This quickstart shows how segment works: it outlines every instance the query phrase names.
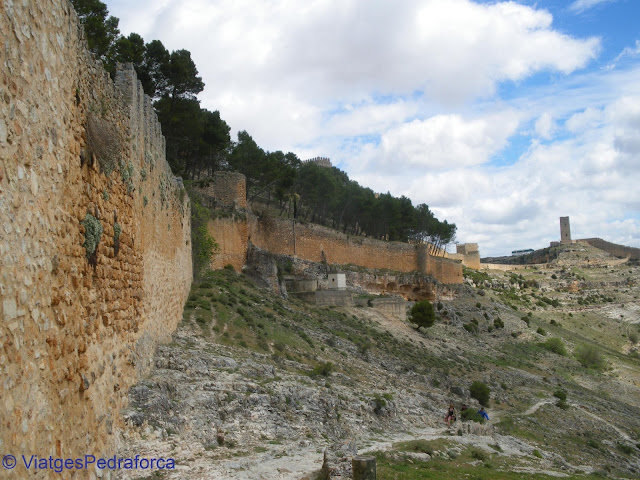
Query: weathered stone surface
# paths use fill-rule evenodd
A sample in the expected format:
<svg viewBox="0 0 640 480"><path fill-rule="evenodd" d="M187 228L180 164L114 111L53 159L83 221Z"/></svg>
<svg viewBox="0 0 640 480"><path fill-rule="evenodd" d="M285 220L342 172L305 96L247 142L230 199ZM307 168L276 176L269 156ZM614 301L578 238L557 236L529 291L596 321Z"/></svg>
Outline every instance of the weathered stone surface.
<svg viewBox="0 0 640 480"><path fill-rule="evenodd" d="M0 211L0 304L4 321L0 322L0 349L4 356L2 370L3 388L0 410L4 428L0 429L0 443L7 452L54 454L69 458L88 453L103 454L114 451L113 421L108 418L126 403L126 390L149 365L148 361L157 342L168 338L180 319L191 280L189 203L180 201L180 186L175 180L164 157L164 140L149 99L145 97L131 67L119 69L115 84L88 51L81 27L69 1L4 1L0 24L3 54L0 78ZM110 126L104 141L119 144L112 173L105 175L99 151L88 151L87 125L92 115ZM93 215L103 230L90 265L85 247L87 214ZM114 214L122 229L119 255L114 255ZM123 167L131 166L134 175L125 182ZM139 173L144 167L148 173L144 181ZM151 169L148 158L155 158Z"/></svg>

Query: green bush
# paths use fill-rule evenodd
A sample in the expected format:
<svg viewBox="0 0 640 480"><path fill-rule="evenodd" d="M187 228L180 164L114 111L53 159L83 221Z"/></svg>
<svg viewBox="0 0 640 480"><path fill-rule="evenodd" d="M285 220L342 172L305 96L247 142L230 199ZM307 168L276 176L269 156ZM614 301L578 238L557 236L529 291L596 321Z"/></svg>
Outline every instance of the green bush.
<svg viewBox="0 0 640 480"><path fill-rule="evenodd" d="M566 401L567 395L565 391L560 389L557 389L553 394L555 397L562 401Z"/></svg>
<svg viewBox="0 0 640 480"><path fill-rule="evenodd" d="M326 377L330 375L334 368L333 362L325 362L315 367L309 375L313 378L320 376L324 376Z"/></svg>
<svg viewBox="0 0 640 480"><path fill-rule="evenodd" d="M634 332L630 333L628 338L632 344L637 344L639 339L638 334Z"/></svg>
<svg viewBox="0 0 640 480"><path fill-rule="evenodd" d="M463 324L463 328L470 333L474 334L478 333L478 327L477 323L474 323L471 322Z"/></svg>
<svg viewBox="0 0 640 480"><path fill-rule="evenodd" d="M540 326L537 330L537 333L544 336L545 334L546 336L546 331L541 327Z"/></svg>
<svg viewBox="0 0 640 480"><path fill-rule="evenodd" d="M550 351L559 355L566 356L567 352L566 348L563 342L560 338L554 337L555 338L550 338L541 344L542 347Z"/></svg>
<svg viewBox="0 0 640 480"><path fill-rule="evenodd" d="M495 328L497 329L504 328L504 323L501 318L496 318L493 323Z"/></svg>
<svg viewBox="0 0 640 480"><path fill-rule="evenodd" d="M463 421L472 421L480 423L484 423L485 421L484 417L481 416L475 409L467 408L467 409L461 412L461 417Z"/></svg>
<svg viewBox="0 0 640 480"><path fill-rule="evenodd" d="M605 360L603 356L598 348L592 345L586 344L580 344L575 350L575 354L576 358L584 367L589 368L593 368L599 370L605 368Z"/></svg>
<svg viewBox="0 0 640 480"><path fill-rule="evenodd" d="M471 453L472 458L485 462L489 459L488 455L484 452L478 449L473 449L472 448Z"/></svg>
<svg viewBox="0 0 640 480"><path fill-rule="evenodd" d="M435 318L435 314L434 309L432 303L427 300L422 300L415 303L412 307L410 311L410 316L409 320L413 323L416 323L419 327L423 327L427 328L433 325Z"/></svg>
<svg viewBox="0 0 640 480"><path fill-rule="evenodd" d="M481 405L486 407L489 406L490 394L490 390L488 386L482 382L478 381L474 381L470 388L470 393L471 397L477 400Z"/></svg>

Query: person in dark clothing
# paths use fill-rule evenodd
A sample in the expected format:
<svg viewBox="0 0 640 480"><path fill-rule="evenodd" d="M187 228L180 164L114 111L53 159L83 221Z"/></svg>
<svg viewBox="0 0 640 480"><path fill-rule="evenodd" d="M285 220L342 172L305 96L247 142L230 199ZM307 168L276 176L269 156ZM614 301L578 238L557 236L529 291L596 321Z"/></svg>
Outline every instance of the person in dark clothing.
<svg viewBox="0 0 640 480"><path fill-rule="evenodd" d="M489 419L489 417L487 413L484 408L483 406L477 413L481 416L486 420L488 421Z"/></svg>

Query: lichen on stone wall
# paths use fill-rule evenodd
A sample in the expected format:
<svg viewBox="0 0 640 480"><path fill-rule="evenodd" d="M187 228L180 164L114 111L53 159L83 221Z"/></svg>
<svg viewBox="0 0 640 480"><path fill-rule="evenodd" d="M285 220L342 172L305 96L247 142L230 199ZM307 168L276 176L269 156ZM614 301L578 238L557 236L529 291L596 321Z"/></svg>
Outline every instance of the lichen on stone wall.
<svg viewBox="0 0 640 480"><path fill-rule="evenodd" d="M103 228L101 222L91 214L87 212L83 221L81 222L85 230L85 239L83 245L85 249L87 259L91 259L95 253L103 232Z"/></svg>

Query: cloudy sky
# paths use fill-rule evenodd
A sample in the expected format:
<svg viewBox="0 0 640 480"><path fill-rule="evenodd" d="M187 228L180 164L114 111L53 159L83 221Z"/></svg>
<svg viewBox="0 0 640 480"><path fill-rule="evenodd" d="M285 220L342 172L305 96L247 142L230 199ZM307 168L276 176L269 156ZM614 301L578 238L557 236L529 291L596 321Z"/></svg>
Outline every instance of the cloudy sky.
<svg viewBox="0 0 640 480"><path fill-rule="evenodd" d="M421 0L105 0L111 14L119 18L122 33L138 32L148 41L159 38L169 50L184 48L190 51L207 87L199 96L203 107L219 111L234 131L247 130L264 149L292 151L300 157L327 156L352 178L376 191L409 196L415 205L426 202L438 217L458 224L457 241L480 243L481 255L504 255L515 249L544 247L559 237L559 216L570 216L573 238L599 237L640 248L640 2L636 0L517 1Z"/></svg>

